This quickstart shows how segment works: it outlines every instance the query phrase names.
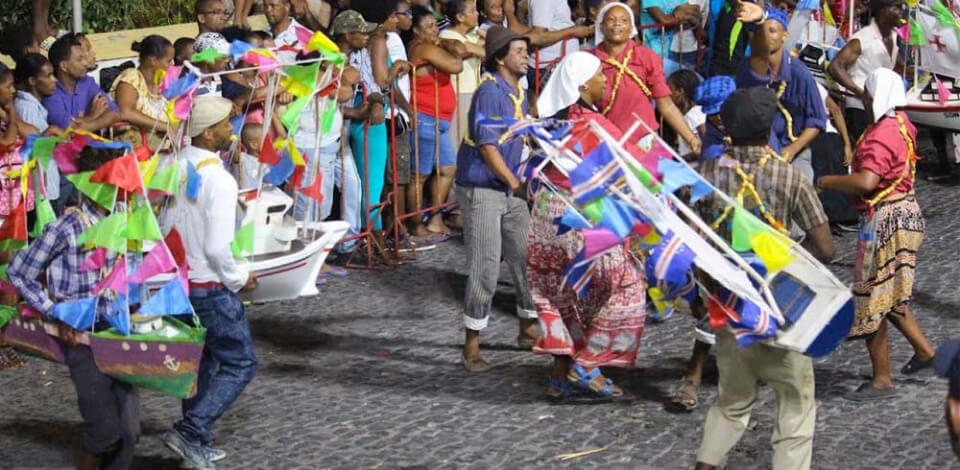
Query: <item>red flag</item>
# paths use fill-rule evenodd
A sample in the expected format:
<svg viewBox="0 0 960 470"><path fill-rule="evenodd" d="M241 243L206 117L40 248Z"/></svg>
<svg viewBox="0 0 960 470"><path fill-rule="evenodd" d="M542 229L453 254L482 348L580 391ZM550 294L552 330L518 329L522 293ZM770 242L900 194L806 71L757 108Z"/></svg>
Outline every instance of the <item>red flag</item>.
<svg viewBox="0 0 960 470"><path fill-rule="evenodd" d="M139 168L135 154L131 153L109 161L96 170L90 178L90 182L106 183L111 184L128 192L142 192L142 183Z"/></svg>
<svg viewBox="0 0 960 470"><path fill-rule="evenodd" d="M169 250L170 254L177 265L186 269L186 256L181 237L176 229L171 229L167 236L165 237L164 242Z"/></svg>
<svg viewBox="0 0 960 470"><path fill-rule="evenodd" d="M278 164L281 160L274 147L273 141L269 134L267 134L264 140L258 159L261 163L272 166Z"/></svg>
<svg viewBox="0 0 960 470"><path fill-rule="evenodd" d="M22 201L7 217L0 226L0 240L14 240L27 242L27 235L26 210L25 205Z"/></svg>
<svg viewBox="0 0 960 470"><path fill-rule="evenodd" d="M306 166L296 166L293 173L290 178L289 183L290 181L290 187L299 188L303 178L305 171Z"/></svg>
<svg viewBox="0 0 960 470"><path fill-rule="evenodd" d="M322 180L322 173L318 173L315 177L313 183L308 187L302 187L298 188L298 191L308 197L317 201L318 202L322 202L323 196L320 188Z"/></svg>
<svg viewBox="0 0 960 470"><path fill-rule="evenodd" d="M133 152L136 157L138 161L142 162L149 159L153 156L153 152L148 146L142 145L135 148Z"/></svg>

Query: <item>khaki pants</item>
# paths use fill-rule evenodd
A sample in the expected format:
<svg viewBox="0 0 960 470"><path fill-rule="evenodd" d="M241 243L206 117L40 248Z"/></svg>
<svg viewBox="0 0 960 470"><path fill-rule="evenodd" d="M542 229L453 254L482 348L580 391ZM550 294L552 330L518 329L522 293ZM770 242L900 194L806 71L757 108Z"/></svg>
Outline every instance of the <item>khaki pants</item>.
<svg viewBox="0 0 960 470"><path fill-rule="evenodd" d="M710 408L704 427L704 435L696 460L719 467L725 463L727 453L740 439L749 421L751 410L757 399L761 381L775 390L777 415L772 438L774 452L772 469L777 470L805 470L811 467L813 436L815 425L814 375L811 358L798 353L761 344L754 344L744 348L739 347L733 334L727 328L717 332L717 361L719 372L718 401Z"/></svg>

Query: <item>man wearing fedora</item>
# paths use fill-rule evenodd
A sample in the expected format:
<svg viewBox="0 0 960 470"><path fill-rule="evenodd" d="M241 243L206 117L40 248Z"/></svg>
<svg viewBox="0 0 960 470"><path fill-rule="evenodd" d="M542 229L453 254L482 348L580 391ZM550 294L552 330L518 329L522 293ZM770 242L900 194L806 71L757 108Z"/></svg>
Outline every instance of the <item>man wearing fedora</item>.
<svg viewBox="0 0 960 470"><path fill-rule="evenodd" d="M519 326L518 344L524 348L532 347L537 326L535 305L529 292L526 276L526 259L529 215L524 186L513 171L521 162L524 142L520 139L500 140L506 128L492 121L500 119L520 119L529 114L529 105L519 81L528 71L528 40L501 26L493 26L488 30L485 45L486 69L489 73L483 78L473 98L469 113L469 131L458 153L456 179L456 196L464 217L464 235L469 267L465 298L464 323L466 334L462 360L466 371L485 372L491 366L480 354L479 334L487 325L493 296L496 290L501 260L506 263L516 291Z"/></svg>

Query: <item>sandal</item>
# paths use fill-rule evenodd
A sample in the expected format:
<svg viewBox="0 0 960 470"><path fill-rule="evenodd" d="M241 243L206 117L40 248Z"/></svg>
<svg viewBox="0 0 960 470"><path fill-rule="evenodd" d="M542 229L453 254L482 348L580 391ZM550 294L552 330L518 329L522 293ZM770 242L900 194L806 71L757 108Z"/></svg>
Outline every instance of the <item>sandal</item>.
<svg viewBox="0 0 960 470"><path fill-rule="evenodd" d="M613 381L603 376L599 367L596 367L588 373L578 364L574 364L569 370L567 379L574 385L582 389L590 391L601 397L610 398L622 397L624 395L623 390L613 384Z"/></svg>
<svg viewBox="0 0 960 470"><path fill-rule="evenodd" d="M932 357L925 361L921 361L916 354L901 368L901 373L905 375L909 375L914 374L924 369L931 367L933 363L933 359Z"/></svg>
<svg viewBox="0 0 960 470"><path fill-rule="evenodd" d="M898 394L895 388L881 389L875 388L871 382L865 382L856 389L845 394L844 398L851 401L862 402L895 398Z"/></svg>
<svg viewBox="0 0 960 470"><path fill-rule="evenodd" d="M574 393L571 382L564 380L559 380L553 377L549 377L547 383L547 389L546 393L549 398L557 400L566 398L570 396Z"/></svg>
<svg viewBox="0 0 960 470"><path fill-rule="evenodd" d="M492 366L483 357L478 354L478 355L469 358L467 357L462 357L462 363L464 367L468 372L475 373L480 373L485 372L490 370Z"/></svg>
<svg viewBox="0 0 960 470"><path fill-rule="evenodd" d="M672 404L681 409L688 412L695 410L698 406L698 397L700 384L691 379L687 379L673 392Z"/></svg>

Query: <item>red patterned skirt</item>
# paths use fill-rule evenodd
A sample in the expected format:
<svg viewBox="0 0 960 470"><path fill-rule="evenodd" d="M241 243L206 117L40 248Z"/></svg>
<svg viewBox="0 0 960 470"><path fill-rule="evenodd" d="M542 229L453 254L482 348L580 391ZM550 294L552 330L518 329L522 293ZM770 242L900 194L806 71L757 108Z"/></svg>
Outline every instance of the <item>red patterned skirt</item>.
<svg viewBox="0 0 960 470"><path fill-rule="evenodd" d="M565 269L584 246L581 233L571 231L559 236L552 220L563 215L567 207L561 199L543 188L535 196L535 206L532 213L527 269L529 287L536 306L543 335L533 348L535 353L570 356L577 364L590 368L600 366L633 367L636 360L645 321L645 286L642 270L624 247L615 248L596 260L597 266L587 295L581 300L569 286L561 287Z"/></svg>

